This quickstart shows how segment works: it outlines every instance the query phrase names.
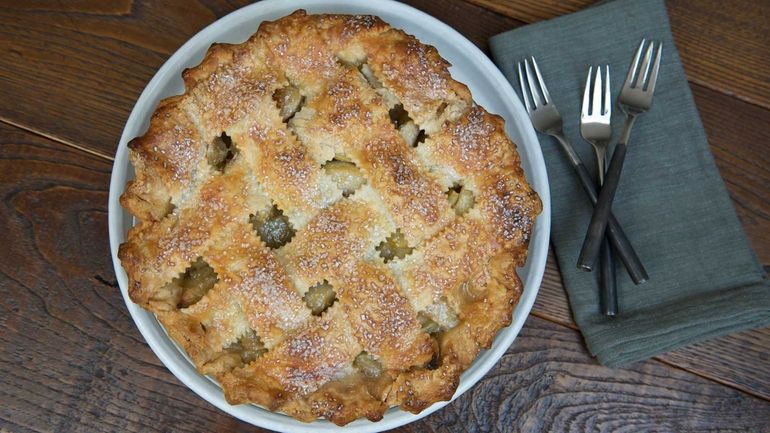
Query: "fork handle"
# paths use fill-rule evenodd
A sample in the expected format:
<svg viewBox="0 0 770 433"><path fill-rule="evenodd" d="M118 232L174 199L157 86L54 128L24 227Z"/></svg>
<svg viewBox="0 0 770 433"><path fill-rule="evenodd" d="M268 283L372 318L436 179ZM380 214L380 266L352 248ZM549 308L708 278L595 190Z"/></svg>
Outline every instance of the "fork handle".
<svg viewBox="0 0 770 433"><path fill-rule="evenodd" d="M626 268L631 279L637 285L644 283L648 278L647 272L633 248L630 242L615 217L610 212L607 228L607 234L617 254L620 258ZM581 185L593 204L596 205L598 197L596 186L590 175L579 157L569 142L562 134L559 133L551 135L558 141L578 176ZM581 268L582 270L591 271L592 267L587 268Z"/></svg>
<svg viewBox="0 0 770 433"><path fill-rule="evenodd" d="M626 268L630 277L634 283L638 285L644 283L648 278L647 273L641 261L635 252L631 244L614 215L610 213L607 225L607 234L618 256L621 260ZM582 162L577 158L574 160L570 158L582 186L584 190L594 205L596 204L598 199L595 184ZM594 267L581 268L581 270L591 271Z"/></svg>
<svg viewBox="0 0 770 433"><path fill-rule="evenodd" d="M606 236L602 242L600 255L601 269L601 291L600 296L602 313L606 316L613 317L618 314L618 302L617 285L615 265L612 253L612 248Z"/></svg>
<svg viewBox="0 0 770 433"><path fill-rule="evenodd" d="M627 145L622 141L616 145L608 170L605 177L605 181L601 189L580 253L577 264L579 269L591 269L598 256L604 234L607 227L613 200L616 192L625 158L627 151Z"/></svg>

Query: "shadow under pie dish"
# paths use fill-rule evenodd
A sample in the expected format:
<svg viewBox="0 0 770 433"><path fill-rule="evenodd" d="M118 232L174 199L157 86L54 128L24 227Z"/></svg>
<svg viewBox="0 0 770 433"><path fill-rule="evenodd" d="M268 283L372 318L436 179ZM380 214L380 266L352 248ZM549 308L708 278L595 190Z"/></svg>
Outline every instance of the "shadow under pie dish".
<svg viewBox="0 0 770 433"><path fill-rule="evenodd" d="M391 405L416 413L435 402L452 398L461 374L509 321L522 288L515 268L525 263L532 226L542 204L526 180L514 145L506 135L502 119L474 104L467 88L450 77L447 64L433 48L371 16L311 15L300 12L260 26L258 33L241 45L214 44L201 64L184 72L185 93L160 102L146 133L129 144L129 157L136 171L120 200L137 220L117 254L127 274L130 299L156 315L168 333L186 352L200 372L216 379L230 403L255 403L306 422L323 416L340 425L361 417L377 421Z"/></svg>

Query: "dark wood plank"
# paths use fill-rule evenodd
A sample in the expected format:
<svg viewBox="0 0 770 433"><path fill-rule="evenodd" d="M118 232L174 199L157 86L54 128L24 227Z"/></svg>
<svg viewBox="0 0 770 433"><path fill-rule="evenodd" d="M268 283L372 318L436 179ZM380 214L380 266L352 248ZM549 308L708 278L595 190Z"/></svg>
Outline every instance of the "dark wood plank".
<svg viewBox="0 0 770 433"><path fill-rule="evenodd" d="M530 23L544 20L556 17L582 9L596 2L598 0L565 0L565 1L553 0L465 0L467 1L509 17L516 19L525 23Z"/></svg>
<svg viewBox="0 0 770 433"><path fill-rule="evenodd" d="M400 0L448 24L461 33L485 52L488 53L488 47L487 42L490 37L525 24L525 22L496 13L487 9L462 0L439 1L429 0Z"/></svg>
<svg viewBox="0 0 770 433"><path fill-rule="evenodd" d="M159 362L135 329L117 289L109 258L105 210L110 164L14 128L0 124L0 225L8 248L0 250L0 327L0 401L0 429L16 432L157 431L258 431L213 408L179 383ZM769 403L655 361L648 361L618 371L599 366L586 352L578 332L532 316L504 358L477 386L446 408L417 423L400 429L404 432L447 431L586 430L650 429L679 431L727 428L759 430L770 414Z"/></svg>
<svg viewBox="0 0 770 433"><path fill-rule="evenodd" d="M724 337L693 344L658 357L661 361L695 373L721 383L749 392L754 395L770 400L770 390L767 379L770 369L770 327L760 329L745 331L729 335Z"/></svg>
<svg viewBox="0 0 770 433"><path fill-rule="evenodd" d="M684 0L668 0L667 5L674 39L680 51L687 75L691 81L721 92L734 95L743 100L770 109L770 1L736 0L728 2L717 0L688 1Z"/></svg>
<svg viewBox="0 0 770 433"><path fill-rule="evenodd" d="M693 95L704 125L715 160L729 192L745 232L760 262L765 266L770 265L770 151L770 111L752 105L735 99L726 99L718 92L696 85L692 85Z"/></svg>
<svg viewBox="0 0 770 433"><path fill-rule="evenodd" d="M59 139L86 147L107 156L113 155L128 114L145 85L168 57L189 38L214 20L249 2L245 0L232 2L215 0L197 1L180 0L164 2L102 2L98 1L54 2L47 1L23 2L1 0L0 8L0 92L7 103L0 105L0 119L33 130L40 130Z"/></svg>
<svg viewBox="0 0 770 433"><path fill-rule="evenodd" d="M569 327L574 329L578 329L572 318L572 314L568 303L561 276L559 266L554 253L553 248L549 248L548 259L541 287L533 307L532 313L540 317Z"/></svg>
<svg viewBox="0 0 770 433"><path fill-rule="evenodd" d="M196 396L173 377L146 345L129 316L118 290L111 264L107 235L107 192L111 164L0 123L0 231L4 236L0 252L0 366L0 431L24 432L151 431L197 432L202 431L255 431L250 427L219 411Z"/></svg>
<svg viewBox="0 0 770 433"><path fill-rule="evenodd" d="M770 21L770 1L736 0L728 2L717 0L668 0L666 3L670 19L673 35L690 81L766 108L770 108ZM496 12L527 23L548 19L582 9L596 2L596 0L467 0Z"/></svg>

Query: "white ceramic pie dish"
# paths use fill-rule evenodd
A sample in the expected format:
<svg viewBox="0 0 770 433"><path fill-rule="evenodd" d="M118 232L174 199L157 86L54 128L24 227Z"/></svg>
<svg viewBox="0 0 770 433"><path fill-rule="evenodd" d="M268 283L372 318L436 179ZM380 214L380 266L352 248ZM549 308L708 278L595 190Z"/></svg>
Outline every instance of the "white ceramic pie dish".
<svg viewBox="0 0 770 433"><path fill-rule="evenodd" d="M499 333L491 349L481 353L472 365L462 376L454 399L473 386L500 358L516 337L532 307L544 273L550 230L550 197L546 170L537 138L522 104L505 78L489 59L470 42L453 29L434 18L409 6L390 0L302 0L287 2L280 0L267 0L240 9L211 24L188 41L163 65L143 91L130 115L122 134L114 163L109 194L109 225L111 249L116 276L129 311L140 331L152 349L168 369L187 386L207 401L235 417L257 426L284 432L315 432L347 430L365 433L390 429L415 421L445 406L449 402L438 402L416 416L392 407L379 422L357 420L341 428L325 420L304 423L279 413L271 412L254 405L228 405L218 385L207 377L200 375L181 349L169 338L153 314L142 309L129 299L127 291L127 278L116 253L134 219L120 206L119 199L127 182L134 174L127 157L127 142L146 131L150 117L160 99L184 92L181 71L199 63L209 46L215 42L241 43L256 31L260 22L279 18L301 8L311 13L375 14L392 25L418 37L422 42L435 46L443 57L452 63L451 72L454 78L470 87L475 101L490 111L505 118L508 135L516 142L527 177L543 201L543 211L537 219L532 236L527 265L518 271L524 284L524 292L514 312L512 324Z"/></svg>

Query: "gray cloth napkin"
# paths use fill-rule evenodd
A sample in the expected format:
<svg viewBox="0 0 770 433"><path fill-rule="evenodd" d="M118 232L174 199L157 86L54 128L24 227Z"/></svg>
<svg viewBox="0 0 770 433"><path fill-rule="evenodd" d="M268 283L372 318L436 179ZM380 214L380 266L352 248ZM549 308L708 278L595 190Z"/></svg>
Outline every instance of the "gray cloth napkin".
<svg viewBox="0 0 770 433"><path fill-rule="evenodd" d="M740 330L770 325L770 285L747 241L713 159L672 37L665 5L659 0L617 0L552 20L533 24L495 36L489 41L494 60L518 92L515 62L527 56L535 56L554 102L564 118L565 132L590 171L596 168L591 146L579 134L579 111L588 65L610 65L614 104L627 72L629 63L642 38L661 40L664 48L661 69L651 110L638 118L630 138L629 147L613 210L650 274L649 282L635 287L617 259L620 317L608 318L599 313L598 272L587 273L576 270L576 260L593 210L571 166L555 141L546 135L539 135L548 170L552 201L552 238L573 313L591 352L606 366L617 366L641 360L686 344ZM623 122L622 110L613 105L613 143L619 137Z"/></svg>

